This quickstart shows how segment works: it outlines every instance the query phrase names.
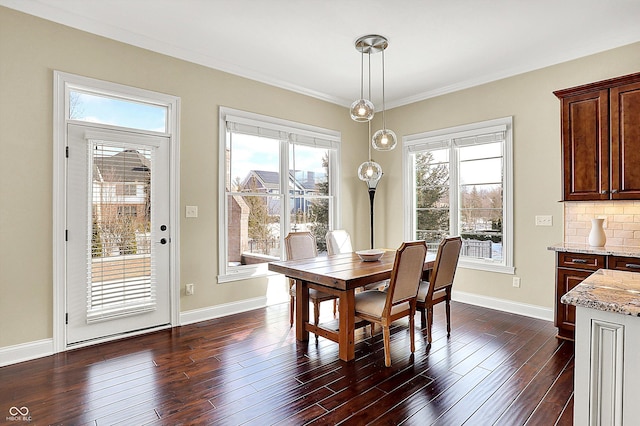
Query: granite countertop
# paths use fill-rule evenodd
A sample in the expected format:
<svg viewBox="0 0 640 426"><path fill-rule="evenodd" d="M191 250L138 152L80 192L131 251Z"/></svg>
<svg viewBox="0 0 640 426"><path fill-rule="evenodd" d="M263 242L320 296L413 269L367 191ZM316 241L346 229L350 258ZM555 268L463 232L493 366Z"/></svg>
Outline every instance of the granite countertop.
<svg viewBox="0 0 640 426"><path fill-rule="evenodd" d="M562 297L561 303L625 315L640 316L640 273L615 270L601 269L592 274Z"/></svg>
<svg viewBox="0 0 640 426"><path fill-rule="evenodd" d="M558 252L566 252L590 254L619 256L640 258L640 247L624 246L612 246L606 245L602 247L595 247L587 244L565 243L559 243L548 247L548 250L552 250Z"/></svg>

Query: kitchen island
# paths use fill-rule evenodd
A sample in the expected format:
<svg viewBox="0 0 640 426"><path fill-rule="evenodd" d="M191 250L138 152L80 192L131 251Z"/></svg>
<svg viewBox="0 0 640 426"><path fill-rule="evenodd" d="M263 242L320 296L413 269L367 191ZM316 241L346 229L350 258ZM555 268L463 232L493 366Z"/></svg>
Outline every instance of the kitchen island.
<svg viewBox="0 0 640 426"><path fill-rule="evenodd" d="M640 404L638 399L640 394L640 274L626 271L600 269L590 275L561 298L561 303L576 306L575 341L574 406L574 425L637 425L640 417Z"/></svg>
<svg viewBox="0 0 640 426"><path fill-rule="evenodd" d="M620 246L607 245L603 247L594 247L586 244L566 243L560 243L547 248L556 252L556 275L554 323L558 329L557 337L570 340L574 339L575 319L575 306L562 304L560 300L562 296L568 292L598 269L611 269L635 272L640 272L640 247Z"/></svg>

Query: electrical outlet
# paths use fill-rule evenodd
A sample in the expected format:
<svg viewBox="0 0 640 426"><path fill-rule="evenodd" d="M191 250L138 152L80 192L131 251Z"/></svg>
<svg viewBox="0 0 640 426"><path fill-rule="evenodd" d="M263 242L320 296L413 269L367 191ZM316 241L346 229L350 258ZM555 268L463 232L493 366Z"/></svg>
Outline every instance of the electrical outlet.
<svg viewBox="0 0 640 426"><path fill-rule="evenodd" d="M536 215L535 218L535 225L538 226L552 226L553 224L553 216L549 215Z"/></svg>
<svg viewBox="0 0 640 426"><path fill-rule="evenodd" d="M521 278L519 277L513 277L513 287L518 288L520 288Z"/></svg>
<svg viewBox="0 0 640 426"><path fill-rule="evenodd" d="M185 214L186 218L197 218L198 216L198 206L186 206L185 210Z"/></svg>
<svg viewBox="0 0 640 426"><path fill-rule="evenodd" d="M191 296L189 295L194 295L194 284L192 283L188 283L190 284L186 284L185 289L185 291L186 295Z"/></svg>

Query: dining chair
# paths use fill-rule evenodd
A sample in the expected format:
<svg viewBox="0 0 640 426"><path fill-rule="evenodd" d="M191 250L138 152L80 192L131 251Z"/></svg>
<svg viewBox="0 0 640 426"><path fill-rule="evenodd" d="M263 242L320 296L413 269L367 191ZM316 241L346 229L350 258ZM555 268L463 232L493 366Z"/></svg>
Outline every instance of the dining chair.
<svg viewBox="0 0 640 426"><path fill-rule="evenodd" d="M340 229L327 232L325 237L326 241L328 255L333 255L353 252L350 234L345 230ZM365 290L374 289L380 289L386 287L390 280L384 280L382 281L368 284L363 287Z"/></svg>
<svg viewBox="0 0 640 426"><path fill-rule="evenodd" d="M308 231L301 232L291 232L284 238L287 260L296 260L317 257L318 253L315 237ZM319 321L319 315L320 311L319 307L321 302L330 300L334 300L333 312L336 316L336 301L337 297L314 289L309 289L309 298L314 307L314 322L316 326ZM293 326L295 305L296 287L295 280L289 278L290 288L290 325Z"/></svg>
<svg viewBox="0 0 640 426"><path fill-rule="evenodd" d="M425 241L415 241L413 242L404 242L396 252L395 258L389 285L387 291L373 290L368 290L355 294L355 315L360 318L372 324L380 324L383 329L385 364L388 368L391 364L390 343L390 326L392 322L408 315L411 349L411 353L415 352L414 320L416 308L416 299L427 250Z"/></svg>
<svg viewBox="0 0 640 426"><path fill-rule="evenodd" d="M326 232L326 239L327 251L328 255L331 255L354 252L353 251L350 234L345 230L339 229Z"/></svg>
<svg viewBox="0 0 640 426"><path fill-rule="evenodd" d="M427 328L427 335L428 343L432 343L433 306L444 301L446 306L447 334L449 337L451 331L450 312L450 306L452 287L462 245L462 241L460 237L450 237L442 240L439 245L433 268L429 276L429 281L421 281L418 291L417 302L416 306L421 313L421 328Z"/></svg>

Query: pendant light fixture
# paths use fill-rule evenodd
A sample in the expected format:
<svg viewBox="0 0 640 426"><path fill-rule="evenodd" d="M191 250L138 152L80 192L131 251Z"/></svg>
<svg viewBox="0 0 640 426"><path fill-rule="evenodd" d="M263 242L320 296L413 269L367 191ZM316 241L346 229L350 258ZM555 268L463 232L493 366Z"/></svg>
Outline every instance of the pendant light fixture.
<svg viewBox="0 0 640 426"><path fill-rule="evenodd" d="M397 138L395 134L392 130L386 128L385 111L386 108L385 103L385 81L384 74L385 70L384 51L383 47L382 54L382 116L383 128L375 132L372 141L373 148L380 151L389 151L394 149L397 143Z"/></svg>
<svg viewBox="0 0 640 426"><path fill-rule="evenodd" d="M351 105L350 112L352 119L360 122L369 121L373 118L375 111L374 105L371 101L371 55L382 51L382 114L383 128L374 133L373 138L369 138L375 150L388 151L394 149L397 143L397 138L394 132L386 128L385 111L385 71L384 52L388 45L388 41L386 37L379 35L366 35L357 39L355 43L356 50L361 52L361 97ZM368 56L368 81L369 91L368 95L369 99L364 99L364 56L365 52Z"/></svg>
<svg viewBox="0 0 640 426"><path fill-rule="evenodd" d="M373 118L375 111L374 104L368 99L364 98L364 58L365 48L359 48L359 42L363 39L361 38L356 41L356 49L361 52L361 87L360 98L352 103L350 110L351 117L354 121L361 122L365 122L369 121ZM367 51L368 55L368 97L371 98L371 69L370 52Z"/></svg>

